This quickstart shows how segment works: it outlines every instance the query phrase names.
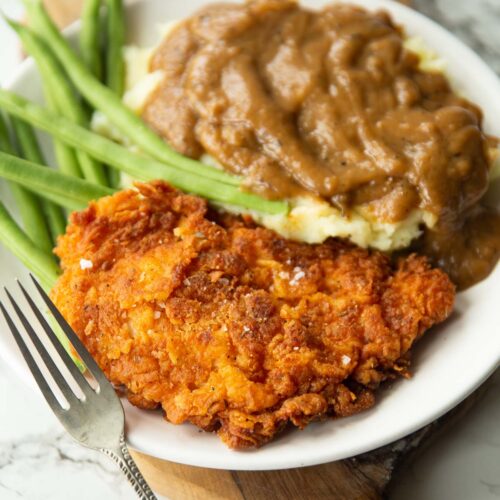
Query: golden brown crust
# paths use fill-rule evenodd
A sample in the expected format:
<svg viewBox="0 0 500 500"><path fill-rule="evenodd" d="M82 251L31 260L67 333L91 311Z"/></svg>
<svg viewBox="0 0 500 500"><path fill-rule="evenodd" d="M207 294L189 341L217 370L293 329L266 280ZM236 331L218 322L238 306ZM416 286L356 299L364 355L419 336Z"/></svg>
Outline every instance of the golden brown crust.
<svg viewBox="0 0 500 500"><path fill-rule="evenodd" d="M385 379L407 374L407 354L413 343L427 328L445 319L452 310L455 289L445 274L429 267L424 258L412 256L393 267L387 257L334 239L322 245L309 245L288 241L271 232L230 216L208 217L204 200L179 193L160 181L93 202L87 210L73 215L65 237L60 238L57 250L64 272L53 291L53 299L112 382L126 387L130 401L143 408L163 407L167 419L175 424L190 421L204 430L216 430L225 443L234 448L263 445L290 422L299 427L327 416L347 416L372 406L375 388ZM81 269L81 258L92 262L92 268Z"/></svg>

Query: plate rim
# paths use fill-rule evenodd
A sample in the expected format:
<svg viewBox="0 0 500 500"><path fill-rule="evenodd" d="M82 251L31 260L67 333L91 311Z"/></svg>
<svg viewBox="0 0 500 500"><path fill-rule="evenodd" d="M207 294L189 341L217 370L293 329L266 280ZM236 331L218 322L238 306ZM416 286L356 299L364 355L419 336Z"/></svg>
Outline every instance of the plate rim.
<svg viewBox="0 0 500 500"><path fill-rule="evenodd" d="M271 464L265 460L253 459L251 467L239 462L228 464L227 457L212 456L210 461L199 462L188 450L183 450L174 457L170 454L162 452L158 448L149 446L132 434L129 441L131 447L144 453L160 458L188 465L227 470L274 470L316 465L346 458L370 451L400 439L427 425L457 405L482 384L500 365L500 343L499 350L481 374L468 384L461 392L457 391L454 397L428 412L427 416L410 425L403 426L389 437L385 435L370 440L352 448L348 454L336 454L334 450L318 452L316 458L292 459L285 457L280 460L276 460ZM442 26L418 12L389 0L348 0L348 2L371 8L385 7L389 9L396 23L405 25L398 18L399 14L393 11L403 13L403 17L412 16L421 24L427 25L441 37L446 38L465 54L482 67L482 80L488 79L488 85L496 85L500 96L500 79L474 51ZM17 362L9 356L9 348L3 349L3 344L0 340L0 356L29 387L37 388L29 372L23 364ZM3 82L2 88L13 90L35 66L33 59L29 58L16 67L12 75ZM66 37L74 37L79 31L80 21L77 21L63 31ZM127 4L127 10L137 7L141 3L137 0ZM144 0L144 4L159 0ZM259 451L254 451L252 455L257 456ZM232 452L238 455L245 452ZM386 394L387 389L381 389ZM362 417L363 413L355 417ZM318 0L324 3L328 1Z"/></svg>

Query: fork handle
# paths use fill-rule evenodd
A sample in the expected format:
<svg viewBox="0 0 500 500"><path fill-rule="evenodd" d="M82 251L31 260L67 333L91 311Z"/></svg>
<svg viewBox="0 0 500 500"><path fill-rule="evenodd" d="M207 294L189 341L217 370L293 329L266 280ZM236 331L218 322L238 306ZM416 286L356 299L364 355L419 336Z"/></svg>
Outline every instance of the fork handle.
<svg viewBox="0 0 500 500"><path fill-rule="evenodd" d="M157 498L148 485L131 456L128 450L123 433L121 433L120 442L118 447L114 449L102 449L101 451L107 455L117 463L133 487L140 499L145 500L157 500Z"/></svg>

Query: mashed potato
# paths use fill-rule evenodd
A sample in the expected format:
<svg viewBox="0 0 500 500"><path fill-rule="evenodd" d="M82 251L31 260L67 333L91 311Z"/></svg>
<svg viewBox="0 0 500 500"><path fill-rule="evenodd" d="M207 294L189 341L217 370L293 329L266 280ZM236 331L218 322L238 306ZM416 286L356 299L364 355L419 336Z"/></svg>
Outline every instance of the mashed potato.
<svg viewBox="0 0 500 500"><path fill-rule="evenodd" d="M409 246L410 242L421 234L422 223L431 228L436 222L434 216L428 212L417 210L413 211L405 220L397 223L384 223L372 216L369 211L360 207L355 207L349 217L343 216L338 210L322 200L310 196L310 198L298 198L293 201L288 215L271 215L259 213L252 213L254 219L264 226L275 231L285 237L309 243L320 243L333 236L345 238L362 247L370 247L385 251L391 251Z"/></svg>
<svg viewBox="0 0 500 500"><path fill-rule="evenodd" d="M331 237L345 238L362 247L369 247L384 251L391 251L407 247L411 241L421 235L423 225L432 228L436 223L436 217L429 212L418 210L411 212L405 220L395 223L380 221L365 207L354 207L348 217L322 199L311 196L290 199L290 210L288 214L272 215L242 210L238 208L224 206L223 208L234 213L249 213L257 222L287 238L310 243L320 243ZM126 48L124 55L126 62L126 92L124 96L124 103L140 115L148 97L166 76L160 71L148 73L149 61L154 49L144 49L132 46ZM444 72L446 68L445 61L429 48L421 38L413 37L405 40L405 47L418 55L421 61L420 68L425 71ZM94 130L114 140L133 147L102 114L96 113L93 119ZM174 22L162 26L161 32L164 37L178 22ZM500 176L500 162L496 161L491 175ZM202 161L220 167L214 159L205 154ZM129 186L133 180L122 174L122 187Z"/></svg>

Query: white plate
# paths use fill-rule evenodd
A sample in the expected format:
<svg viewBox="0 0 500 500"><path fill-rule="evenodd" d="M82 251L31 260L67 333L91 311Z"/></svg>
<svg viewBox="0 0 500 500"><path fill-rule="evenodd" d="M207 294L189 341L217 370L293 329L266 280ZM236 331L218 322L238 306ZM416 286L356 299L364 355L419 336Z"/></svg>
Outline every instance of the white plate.
<svg viewBox="0 0 500 500"><path fill-rule="evenodd" d="M259 450L240 452L231 451L213 434L203 433L190 424L175 426L164 421L158 413L139 410L125 402L129 442L131 446L150 455L176 462L212 468L250 470L280 469L312 465L341 459L374 449L404 436L424 426L456 405L484 381L500 362L500 336L498 330L500 319L500 266L488 279L458 297L455 314L446 324L429 332L414 350L413 379L400 381L380 392L378 401L373 409L353 417L310 425L303 431L287 432ZM407 34L420 36L448 61L448 72L459 89L484 109L487 132L500 135L500 84L495 74L469 49L442 28L409 8L384 0L357 0L353 2L371 9L384 8L391 12L395 20L406 28ZM191 0L187 2L166 2L162 0L146 0L128 7L129 41L148 46L156 42L158 31L151 28L161 22L184 17L207 1ZM6 87L35 100L40 100L40 85L33 62L25 61ZM0 354L27 383L34 384L5 326L0 323ZM0 247L0 272L2 284L11 284L15 276L26 275L21 265ZM311 7L320 7L328 2L321 0L310 0L303 3ZM5 187L0 187L2 200L7 198ZM73 36L79 30L77 25L68 31Z"/></svg>

